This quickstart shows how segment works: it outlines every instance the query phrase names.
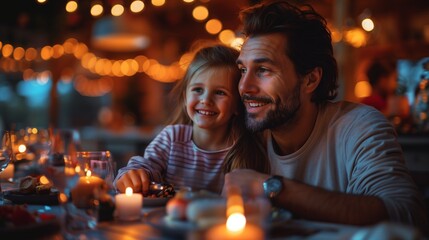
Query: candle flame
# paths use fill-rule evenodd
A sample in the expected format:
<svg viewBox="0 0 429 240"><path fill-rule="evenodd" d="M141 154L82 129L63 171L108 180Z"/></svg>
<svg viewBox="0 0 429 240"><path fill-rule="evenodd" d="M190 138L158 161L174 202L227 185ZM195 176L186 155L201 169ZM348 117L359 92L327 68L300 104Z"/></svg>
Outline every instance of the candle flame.
<svg viewBox="0 0 429 240"><path fill-rule="evenodd" d="M241 196L242 195L236 194L232 194L234 195L230 195L227 200L227 216L230 216L231 214L238 213L244 214L243 200Z"/></svg>
<svg viewBox="0 0 429 240"><path fill-rule="evenodd" d="M22 144L18 146L18 150L20 153L24 153L26 150L27 149L25 145L23 144Z"/></svg>
<svg viewBox="0 0 429 240"><path fill-rule="evenodd" d="M76 166L75 168L75 172L78 173L80 173L81 169L80 166Z"/></svg>
<svg viewBox="0 0 429 240"><path fill-rule="evenodd" d="M126 196L132 196L133 192L133 189L131 187L127 187L125 192Z"/></svg>
<svg viewBox="0 0 429 240"><path fill-rule="evenodd" d="M226 226L227 230L236 233L242 232L246 225L246 218L244 214L244 209L243 198L242 198L240 189L237 187L233 186L228 189L227 194L227 211L226 213L228 218L227 219Z"/></svg>
<svg viewBox="0 0 429 240"><path fill-rule="evenodd" d="M48 184L50 182L46 176L42 175L39 180L40 183L44 185L44 184Z"/></svg>
<svg viewBox="0 0 429 240"><path fill-rule="evenodd" d="M90 177L91 175L91 171L89 169L86 173L86 177Z"/></svg>
<svg viewBox="0 0 429 240"><path fill-rule="evenodd" d="M228 231L235 232L235 233L243 231L246 225L246 220L245 216L241 213L232 213L228 218L226 223L226 227Z"/></svg>

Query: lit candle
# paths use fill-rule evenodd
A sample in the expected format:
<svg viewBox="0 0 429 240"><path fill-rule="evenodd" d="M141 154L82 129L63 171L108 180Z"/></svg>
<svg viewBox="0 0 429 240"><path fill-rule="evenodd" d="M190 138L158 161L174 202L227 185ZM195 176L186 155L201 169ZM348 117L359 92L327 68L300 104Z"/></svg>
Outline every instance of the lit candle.
<svg viewBox="0 0 429 240"><path fill-rule="evenodd" d="M118 218L118 219L126 221L132 221L140 219L140 214L143 202L143 199L142 194L136 193L133 194L133 191L131 187L127 187L125 193L126 194L117 194L115 197L116 207L116 211Z"/></svg>
<svg viewBox="0 0 429 240"><path fill-rule="evenodd" d="M71 191L72 201L75 206L79 208L87 208L91 207L93 202L97 197L97 193L101 193L102 190L106 188L106 184L103 179L96 176L91 176L91 171L87 171L86 176L80 177L78 182L75 187Z"/></svg>
<svg viewBox="0 0 429 240"><path fill-rule="evenodd" d="M260 240L264 239L264 232L260 226L253 224L246 223L246 218L244 214L243 200L241 196L240 189L233 187L228 189L227 196L227 219L226 224L221 224L213 227L208 230L206 234L206 239L210 240L219 239L232 240L245 239Z"/></svg>
<svg viewBox="0 0 429 240"><path fill-rule="evenodd" d="M233 231L228 228L226 224L221 224L211 228L207 231L206 238L204 239L211 240L215 240L219 239L226 240L263 240L264 238L264 232L261 227L258 226L253 224L246 224L244 228L240 231Z"/></svg>

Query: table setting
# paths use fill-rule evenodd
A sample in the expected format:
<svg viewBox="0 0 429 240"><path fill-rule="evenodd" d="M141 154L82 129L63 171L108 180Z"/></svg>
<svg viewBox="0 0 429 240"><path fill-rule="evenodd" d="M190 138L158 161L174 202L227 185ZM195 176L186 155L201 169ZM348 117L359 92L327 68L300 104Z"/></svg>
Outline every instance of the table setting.
<svg viewBox="0 0 429 240"><path fill-rule="evenodd" d="M116 171L116 166L109 150L82 150L77 132L68 130L63 132L57 128L42 132L43 137L31 137L32 141L41 140L44 144L31 142L32 147L27 146L17 132L2 132L2 143L0 153L0 179L2 197L0 207L0 236L10 239L83 239L118 239L126 237L130 239L311 239L372 239L361 236L379 236L380 232L385 233L397 228L396 235L407 233L403 239L413 239L413 230L400 225L385 223L379 225L363 227L311 221L296 218L288 210L272 208L268 199L263 196L244 197L238 188L233 187L227 191L225 196L203 190L195 190L185 187L176 187L173 183L151 182L148 193L133 192L132 188L127 188L124 193L117 193L112 184ZM28 153L33 159L23 164L18 162L17 158ZM30 127L31 131L31 135L37 134ZM34 146L40 146L43 150L38 150ZM24 147L29 150L20 152Z"/></svg>

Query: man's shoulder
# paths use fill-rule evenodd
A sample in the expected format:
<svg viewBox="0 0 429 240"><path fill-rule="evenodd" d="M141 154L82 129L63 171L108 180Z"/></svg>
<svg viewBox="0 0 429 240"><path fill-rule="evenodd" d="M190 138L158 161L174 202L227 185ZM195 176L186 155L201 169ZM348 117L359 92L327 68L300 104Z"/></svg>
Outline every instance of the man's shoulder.
<svg viewBox="0 0 429 240"><path fill-rule="evenodd" d="M382 125L390 123L386 118L381 112L374 108L370 106L364 104L347 101L339 101L337 102L330 102L325 105L322 109L323 113L323 121L330 125L335 125L344 127L345 125L350 127L357 126L363 127L364 126L371 128L381 124Z"/></svg>
<svg viewBox="0 0 429 240"><path fill-rule="evenodd" d="M338 116L336 117L347 116L355 117L359 118L365 116L384 117L382 113L376 109L370 106L360 103L353 102L347 101L338 101L336 102L329 102L323 107L322 108L325 113L330 116Z"/></svg>

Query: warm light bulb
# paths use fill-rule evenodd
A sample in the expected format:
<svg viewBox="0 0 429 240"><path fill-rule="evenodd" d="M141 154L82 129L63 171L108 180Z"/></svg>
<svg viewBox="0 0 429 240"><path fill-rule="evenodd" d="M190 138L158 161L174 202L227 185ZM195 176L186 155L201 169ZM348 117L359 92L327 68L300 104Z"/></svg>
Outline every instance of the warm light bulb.
<svg viewBox="0 0 429 240"><path fill-rule="evenodd" d="M159 7L159 6L163 6L165 4L165 0L152 0L152 5Z"/></svg>
<svg viewBox="0 0 429 240"><path fill-rule="evenodd" d="M208 9L206 7L202 6L199 6L195 7L192 13L193 17L197 20L201 21L206 19L208 17L209 13Z"/></svg>
<svg viewBox="0 0 429 240"><path fill-rule="evenodd" d="M5 44L1 50L2 50L2 53L5 58L6 58L12 55L12 54L14 50L13 46L10 44Z"/></svg>
<svg viewBox="0 0 429 240"><path fill-rule="evenodd" d="M222 24L220 20L216 19L212 19L207 22L205 27L207 32L211 34L215 34L219 33L222 29Z"/></svg>
<svg viewBox="0 0 429 240"><path fill-rule="evenodd" d="M230 46L238 50L240 50L244 42L244 39L239 37L238 38L234 38L234 39L230 44Z"/></svg>
<svg viewBox="0 0 429 240"><path fill-rule="evenodd" d="M370 96L372 91L372 88L369 82L367 81L360 81L356 83L354 91L356 97L361 98Z"/></svg>
<svg viewBox="0 0 429 240"><path fill-rule="evenodd" d="M100 4L96 4L92 6L90 12L92 16L98 16L102 14L103 12L103 6Z"/></svg>
<svg viewBox="0 0 429 240"><path fill-rule="evenodd" d="M227 230L228 230L232 232L242 232L246 225L246 219L244 215L240 213L234 213L230 215L227 220L226 225Z"/></svg>
<svg viewBox="0 0 429 240"><path fill-rule="evenodd" d="M127 187L125 192L126 196L132 196L133 192L133 191L131 187Z"/></svg>
<svg viewBox="0 0 429 240"><path fill-rule="evenodd" d="M24 56L25 52L24 48L20 47L18 47L14 49L13 54L13 58L18 61L22 59Z"/></svg>
<svg viewBox="0 0 429 240"><path fill-rule="evenodd" d="M78 7L78 5L76 1L72 0L68 2L67 3L65 8L67 12L71 13L76 11Z"/></svg>
<svg viewBox="0 0 429 240"><path fill-rule="evenodd" d="M235 34L232 30L226 29L221 32L220 33L218 37L221 42L228 45L235 39Z"/></svg>
<svg viewBox="0 0 429 240"><path fill-rule="evenodd" d="M374 23L371 18L366 18L362 20L361 25L364 30L368 32L372 31L374 28Z"/></svg>
<svg viewBox="0 0 429 240"><path fill-rule="evenodd" d="M124 8L121 4L118 4L114 5L111 9L111 14L114 16L121 16L124 12Z"/></svg>
<svg viewBox="0 0 429 240"><path fill-rule="evenodd" d="M136 0L132 2L130 6L130 10L135 13L141 12L143 10L145 6L143 1L140 0Z"/></svg>

